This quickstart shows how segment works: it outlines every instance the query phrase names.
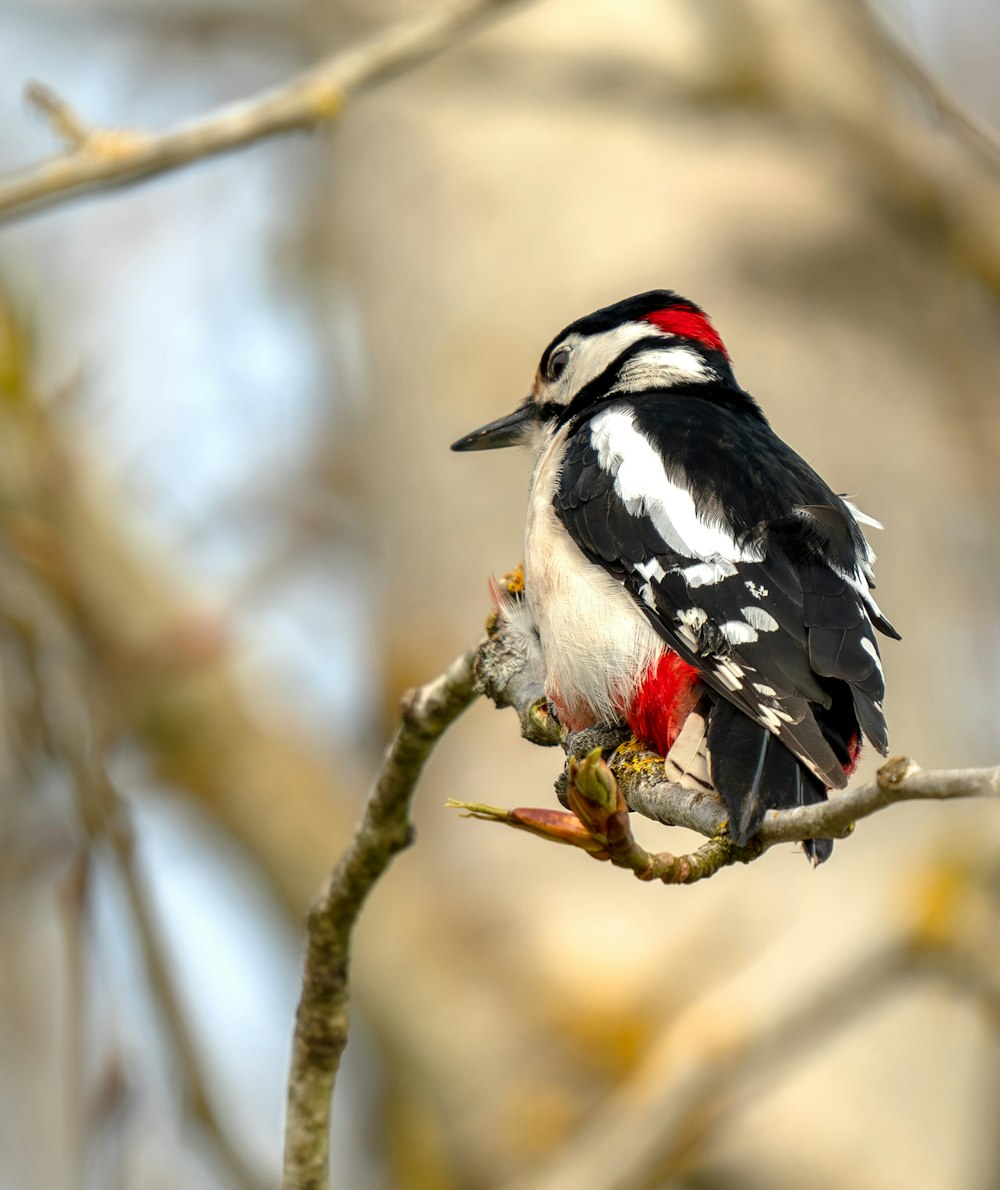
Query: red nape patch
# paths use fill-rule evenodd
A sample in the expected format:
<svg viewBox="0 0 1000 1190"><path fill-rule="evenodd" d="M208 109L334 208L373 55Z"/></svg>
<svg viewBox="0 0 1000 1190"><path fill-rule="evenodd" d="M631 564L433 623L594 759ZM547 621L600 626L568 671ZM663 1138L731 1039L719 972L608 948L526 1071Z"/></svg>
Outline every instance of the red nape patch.
<svg viewBox="0 0 1000 1190"><path fill-rule="evenodd" d="M689 665L673 652L667 652L650 669L639 687L627 717L628 725L636 736L661 755L666 756L681 730L687 716L698 701L698 693L693 689L699 677L698 670Z"/></svg>
<svg viewBox="0 0 1000 1190"><path fill-rule="evenodd" d="M647 314L644 319L664 332L692 339L712 350L720 351L728 361L729 354L721 338L707 317L699 311L682 306L672 306Z"/></svg>

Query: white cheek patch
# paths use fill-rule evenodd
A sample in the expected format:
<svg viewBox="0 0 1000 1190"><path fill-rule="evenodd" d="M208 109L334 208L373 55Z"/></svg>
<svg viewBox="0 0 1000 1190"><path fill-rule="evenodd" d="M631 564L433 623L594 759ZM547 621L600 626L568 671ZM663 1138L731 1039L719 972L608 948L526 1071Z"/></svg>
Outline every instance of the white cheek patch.
<svg viewBox="0 0 1000 1190"><path fill-rule="evenodd" d="M759 548L741 547L720 523L704 520L698 513L691 492L666 474L663 461L650 441L636 428L629 410L611 408L597 414L591 422L591 441L598 454L598 465L615 476L615 489L631 515L648 515L668 546L676 552L694 559L719 559L730 562L760 560Z"/></svg>
<svg viewBox="0 0 1000 1190"><path fill-rule="evenodd" d="M685 347L673 347L652 349L642 352L624 363L615 384L609 391L613 393L629 393L694 381L704 381L714 378L716 374L697 353Z"/></svg>

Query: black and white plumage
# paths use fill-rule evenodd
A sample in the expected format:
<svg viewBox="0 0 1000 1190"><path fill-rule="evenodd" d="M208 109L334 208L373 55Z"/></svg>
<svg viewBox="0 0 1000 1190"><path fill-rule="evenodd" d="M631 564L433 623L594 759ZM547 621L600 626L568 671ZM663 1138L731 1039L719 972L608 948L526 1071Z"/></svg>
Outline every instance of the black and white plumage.
<svg viewBox="0 0 1000 1190"><path fill-rule="evenodd" d="M516 412L456 442L455 449L476 449L533 440L538 452L525 537L525 606L514 614L516 627L538 639L550 701L571 728L622 719L667 757L667 774L697 787L712 786L728 804L732 836L742 843L755 832L766 809L816 802L847 783L863 736L885 754L884 683L875 630L897 636L871 597L873 556L859 526L866 519L773 432L756 402L737 384L723 343L700 308L669 291L652 291L598 311L568 326L544 352L532 393ZM829 854L831 842L819 839L806 846L817 863Z"/></svg>

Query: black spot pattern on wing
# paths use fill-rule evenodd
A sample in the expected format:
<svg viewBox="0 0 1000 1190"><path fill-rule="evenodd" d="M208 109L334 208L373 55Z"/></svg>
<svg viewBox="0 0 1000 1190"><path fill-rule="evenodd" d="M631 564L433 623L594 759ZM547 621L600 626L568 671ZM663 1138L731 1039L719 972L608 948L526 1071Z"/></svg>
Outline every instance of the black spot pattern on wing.
<svg viewBox="0 0 1000 1190"><path fill-rule="evenodd" d="M702 520L724 527L736 543L753 552L752 560L720 564L707 582L702 560L670 549L645 508L627 510L611 475L601 468L587 418L577 425L568 442L554 506L558 516L584 552L622 580L669 645L703 673L704 680L733 710L717 711L712 736L721 795L741 805L743 837L755 830L767 806L803 804L819 799L824 786L844 787L849 742L860 730L883 754L888 744L881 707L884 689L867 593L860 577L867 565L867 547L851 512L803 460L775 436L762 416L749 417L723 400L697 400L708 384L690 392L644 394L621 405L659 453L671 481L685 485ZM754 628L753 634L729 628L733 624ZM762 770L756 770L762 746L765 752Z"/></svg>
<svg viewBox="0 0 1000 1190"><path fill-rule="evenodd" d="M831 695L810 665L801 604L771 584L766 563L738 563L737 573L709 585L690 587L683 573L692 563L686 558L651 585L656 621L668 626L667 640L687 661L698 666L715 689L757 723L767 727L829 784L838 788L846 784L842 763L816 720L815 710L831 706ZM778 624L773 631L758 631L757 640L731 644L722 633L722 625L747 622L744 608L760 608ZM706 623L698 632L690 629L691 610L705 612ZM639 580L629 575L625 584L635 593ZM755 598L750 587L768 594Z"/></svg>

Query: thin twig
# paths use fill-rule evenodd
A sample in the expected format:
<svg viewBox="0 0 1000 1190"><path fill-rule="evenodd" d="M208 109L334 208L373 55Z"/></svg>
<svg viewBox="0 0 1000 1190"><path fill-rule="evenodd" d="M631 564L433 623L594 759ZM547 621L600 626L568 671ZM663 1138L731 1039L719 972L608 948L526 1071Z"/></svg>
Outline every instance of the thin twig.
<svg viewBox="0 0 1000 1190"><path fill-rule="evenodd" d="M128 185L279 135L329 125L337 121L349 99L434 55L493 16L512 8L523 0L457 0L406 21L341 54L330 56L313 68L268 91L222 108L160 135L137 130L88 127L52 90L37 83L29 84L28 97L46 115L58 137L68 142L68 151L0 180L0 221L10 220L89 192Z"/></svg>
<svg viewBox="0 0 1000 1190"><path fill-rule="evenodd" d="M368 895L395 855L413 840L408 810L417 780L436 741L479 694L474 676L478 646L454 662L442 676L405 696L401 724L385 755L356 834L310 912L302 991L297 1013L289 1085L283 1180L284 1190L321 1190L328 1186L330 1108L335 1079L347 1037L348 1022L350 945L353 928Z"/></svg>
<svg viewBox="0 0 1000 1190"><path fill-rule="evenodd" d="M48 122L53 132L71 148L80 149L91 135L91 131L70 106L45 85L39 82L31 82L26 87L25 98Z"/></svg>

